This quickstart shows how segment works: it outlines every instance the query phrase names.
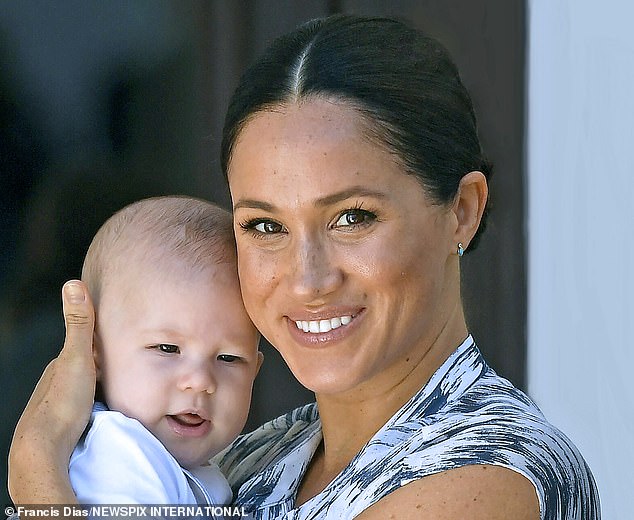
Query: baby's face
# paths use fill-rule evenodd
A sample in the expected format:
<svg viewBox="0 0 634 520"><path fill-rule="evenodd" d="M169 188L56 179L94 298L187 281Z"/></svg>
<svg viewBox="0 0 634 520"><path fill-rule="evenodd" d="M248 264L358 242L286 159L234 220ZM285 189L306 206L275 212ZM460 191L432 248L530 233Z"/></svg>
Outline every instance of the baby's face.
<svg viewBox="0 0 634 520"><path fill-rule="evenodd" d="M109 408L137 419L159 439L183 467L193 467L204 463L231 442L241 431L247 418L253 381L259 367L258 334L247 315L242 302L237 276L232 264L219 264L195 275L190 272L179 275L174 269L163 273L158 269L118 276L104 287L97 315L96 356L98 374Z"/></svg>

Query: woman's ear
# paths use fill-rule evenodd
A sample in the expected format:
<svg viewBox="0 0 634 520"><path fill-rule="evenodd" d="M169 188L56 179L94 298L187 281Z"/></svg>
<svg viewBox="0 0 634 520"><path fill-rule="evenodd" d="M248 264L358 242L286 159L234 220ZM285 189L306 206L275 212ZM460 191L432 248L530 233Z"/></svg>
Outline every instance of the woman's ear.
<svg viewBox="0 0 634 520"><path fill-rule="evenodd" d="M461 243L463 248L467 249L480 224L486 205L488 197L488 186L486 178L482 172L478 171L472 171L462 177L454 203L453 209L457 222L457 226L454 237L454 244Z"/></svg>

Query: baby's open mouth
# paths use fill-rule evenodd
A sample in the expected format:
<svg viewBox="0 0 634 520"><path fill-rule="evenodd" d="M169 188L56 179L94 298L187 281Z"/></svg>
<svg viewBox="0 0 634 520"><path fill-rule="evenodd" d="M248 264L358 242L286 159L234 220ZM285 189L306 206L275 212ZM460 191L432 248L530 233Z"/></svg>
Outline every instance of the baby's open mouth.
<svg viewBox="0 0 634 520"><path fill-rule="evenodd" d="M173 432L180 436L192 438L200 438L208 435L212 428L211 420L197 413L182 411L184 412L166 416L168 425L169 425ZM202 411L201 413L205 414L206 412Z"/></svg>
<svg viewBox="0 0 634 520"><path fill-rule="evenodd" d="M189 413L184 414L173 415L169 416L176 422L184 426L192 427L199 426L206 421L197 414Z"/></svg>

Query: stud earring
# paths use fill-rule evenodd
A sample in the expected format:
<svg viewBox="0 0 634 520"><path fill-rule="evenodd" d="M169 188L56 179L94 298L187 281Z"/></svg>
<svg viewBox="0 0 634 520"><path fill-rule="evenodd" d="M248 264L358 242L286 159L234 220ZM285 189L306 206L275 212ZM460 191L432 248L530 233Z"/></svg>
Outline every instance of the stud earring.
<svg viewBox="0 0 634 520"><path fill-rule="evenodd" d="M457 246L457 254L460 258L461 257L464 255L464 248L462 243L460 241Z"/></svg>

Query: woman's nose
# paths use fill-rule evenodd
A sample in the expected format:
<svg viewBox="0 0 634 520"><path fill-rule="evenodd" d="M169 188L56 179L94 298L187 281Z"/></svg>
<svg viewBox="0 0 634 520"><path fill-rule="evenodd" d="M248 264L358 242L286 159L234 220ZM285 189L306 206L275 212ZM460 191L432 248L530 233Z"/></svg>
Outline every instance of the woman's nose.
<svg viewBox="0 0 634 520"><path fill-rule="evenodd" d="M337 263L333 252L322 239L310 237L302 239L293 250L290 258L288 259L291 279L291 289L296 296L307 302L323 297L335 291L340 285L343 278L341 268Z"/></svg>
<svg viewBox="0 0 634 520"><path fill-rule="evenodd" d="M179 378L178 383L179 389L183 391L204 392L211 394L215 392L216 388L216 383L210 363L201 362L197 364L191 363L186 366L182 367L182 373Z"/></svg>

